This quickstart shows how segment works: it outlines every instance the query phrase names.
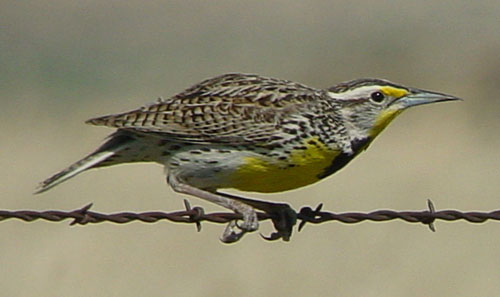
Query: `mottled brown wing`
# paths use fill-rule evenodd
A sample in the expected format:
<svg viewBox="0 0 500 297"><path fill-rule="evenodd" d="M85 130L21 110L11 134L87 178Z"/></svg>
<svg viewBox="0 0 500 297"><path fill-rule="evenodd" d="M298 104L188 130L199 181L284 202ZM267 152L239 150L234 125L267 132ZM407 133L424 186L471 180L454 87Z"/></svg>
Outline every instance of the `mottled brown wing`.
<svg viewBox="0 0 500 297"><path fill-rule="evenodd" d="M182 141L197 143L229 143L236 144L255 143L266 143L280 138L280 128L283 120L294 116L299 111L322 95L322 91L289 81L263 77L257 75L239 74L226 74L214 78L208 79L171 98L125 113L104 116L88 120L87 123L107 126L147 133L156 133L161 136Z"/></svg>

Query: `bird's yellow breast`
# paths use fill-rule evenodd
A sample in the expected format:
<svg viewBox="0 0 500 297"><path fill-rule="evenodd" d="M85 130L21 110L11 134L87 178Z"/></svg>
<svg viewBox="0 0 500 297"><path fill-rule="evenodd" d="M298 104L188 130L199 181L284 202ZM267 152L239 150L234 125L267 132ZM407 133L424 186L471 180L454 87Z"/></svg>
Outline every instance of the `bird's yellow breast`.
<svg viewBox="0 0 500 297"><path fill-rule="evenodd" d="M313 137L304 141L301 149L292 150L289 156L286 160L281 160L270 157L263 156L253 157L246 157L243 165L236 170L231 183L233 188L244 191L261 192L268 193L285 191L311 184L320 180L319 176L333 161L340 152L329 148L319 141L317 137Z"/></svg>

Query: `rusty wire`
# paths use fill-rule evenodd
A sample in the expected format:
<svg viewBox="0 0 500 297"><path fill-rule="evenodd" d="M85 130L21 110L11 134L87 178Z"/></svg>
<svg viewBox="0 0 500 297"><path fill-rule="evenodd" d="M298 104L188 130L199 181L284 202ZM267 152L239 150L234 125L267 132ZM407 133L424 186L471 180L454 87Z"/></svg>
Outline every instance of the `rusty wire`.
<svg viewBox="0 0 500 297"><path fill-rule="evenodd" d="M239 214L225 212L207 213L200 207L190 207L189 203L185 201L186 209L168 213L155 211L138 213L130 212L124 212L109 214L98 213L90 210L92 203L79 209L68 211L49 210L45 211L21 210L12 211L6 210L0 210L0 221L11 219L17 219L29 222L37 220L44 220L58 222L71 219L70 225L107 222L121 224L139 221L146 223L153 223L163 220L179 223L195 223L199 231L201 227L201 222L205 221L215 223L226 223L243 217ZM488 220L500 221L500 210L485 212L463 212L456 210L447 210L435 211L432 201L428 200L428 209L421 211L407 211L379 210L367 213L353 212L337 213L321 211L322 203L314 210L309 207L303 207L296 214L299 221L299 231L308 223L318 224L323 222L336 221L348 224L359 223L365 221L379 222L399 219L411 223L422 223L428 225L432 231L435 231L433 222L437 220L452 221L464 220L470 223L482 223ZM273 219L270 214L258 212L259 221Z"/></svg>

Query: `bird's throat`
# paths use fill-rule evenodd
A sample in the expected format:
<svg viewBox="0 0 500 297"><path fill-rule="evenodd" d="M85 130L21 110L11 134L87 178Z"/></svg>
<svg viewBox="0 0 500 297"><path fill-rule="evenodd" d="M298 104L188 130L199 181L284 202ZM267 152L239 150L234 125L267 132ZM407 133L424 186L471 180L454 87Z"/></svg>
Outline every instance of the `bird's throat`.
<svg viewBox="0 0 500 297"><path fill-rule="evenodd" d="M369 132L369 136L372 140L373 139L385 129L393 119L403 111L402 109L387 109L380 114L375 121L375 123L373 127Z"/></svg>

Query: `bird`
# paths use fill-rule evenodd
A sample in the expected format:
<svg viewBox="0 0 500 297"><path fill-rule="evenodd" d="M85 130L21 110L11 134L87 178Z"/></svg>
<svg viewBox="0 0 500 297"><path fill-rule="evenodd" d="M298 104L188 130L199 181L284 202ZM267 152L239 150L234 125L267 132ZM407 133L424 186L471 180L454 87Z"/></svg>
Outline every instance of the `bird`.
<svg viewBox="0 0 500 297"><path fill-rule="evenodd" d="M311 87L296 82L253 74L229 73L207 79L167 99L160 98L155 102L131 111L92 118L85 122L92 125L110 127L116 129L101 146L85 157L40 183L35 193L41 193L87 170L131 162L155 162L164 166L167 182L175 192L191 195L211 202L240 214L243 220L228 224L221 238L224 243L237 242L245 233L257 230L259 226L256 209L272 212L283 209L284 204L255 200L225 193L223 189L234 189L246 192L274 193L291 190L316 183L340 170L369 146L397 115L408 108L420 105L461 99L451 95L404 86L382 79L370 78L356 79L340 83L325 89ZM288 237L282 229L277 237ZM287 223L287 231L293 223Z"/></svg>

